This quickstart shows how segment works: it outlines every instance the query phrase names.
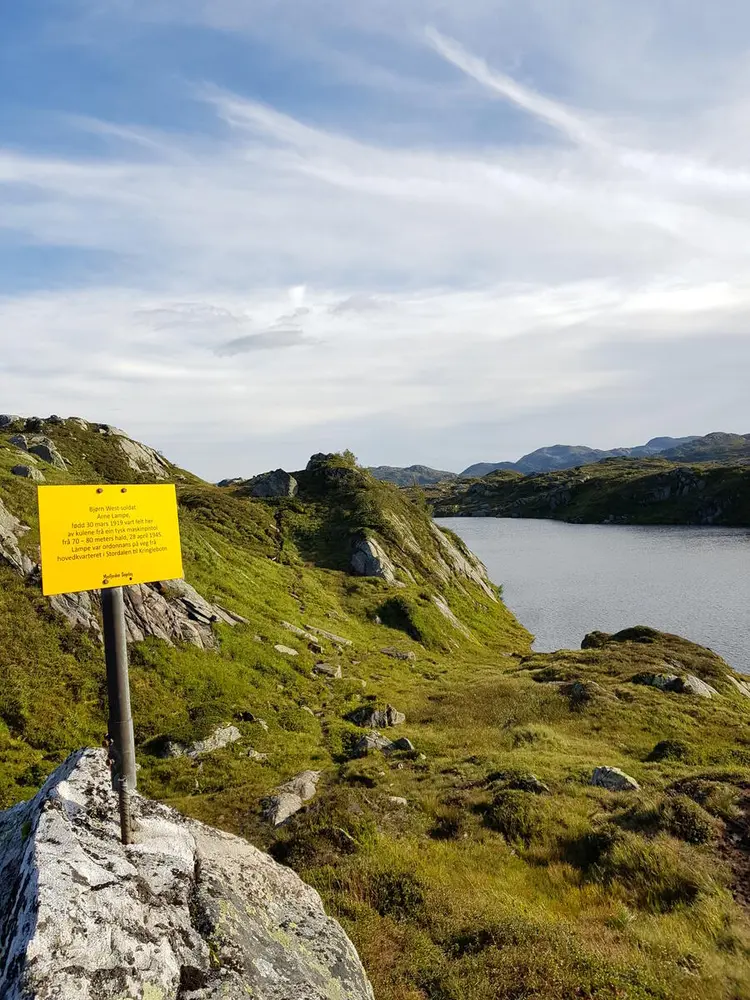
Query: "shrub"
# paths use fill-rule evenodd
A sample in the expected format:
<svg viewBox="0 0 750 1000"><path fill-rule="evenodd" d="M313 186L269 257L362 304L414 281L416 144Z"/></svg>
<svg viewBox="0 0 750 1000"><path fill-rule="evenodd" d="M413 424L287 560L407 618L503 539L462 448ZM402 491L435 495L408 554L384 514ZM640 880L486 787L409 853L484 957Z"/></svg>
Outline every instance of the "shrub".
<svg viewBox="0 0 750 1000"><path fill-rule="evenodd" d="M370 905L382 916L388 916L394 919L417 920L425 913L425 886L415 873L408 871L384 870L373 873L369 882L368 891Z"/></svg>
<svg viewBox="0 0 750 1000"><path fill-rule="evenodd" d="M435 811L435 821L429 833L433 838L443 840L456 840L467 836L471 826L468 805L450 804L440 805Z"/></svg>
<svg viewBox="0 0 750 1000"><path fill-rule="evenodd" d="M531 725L519 726L514 729L511 734L512 744L514 748L521 748L536 744L543 744L549 746L553 746L559 744L559 739L554 730L542 725Z"/></svg>
<svg viewBox="0 0 750 1000"><path fill-rule="evenodd" d="M694 748L685 741L677 739L667 739L656 744L646 759L653 762L666 761L678 761L689 762L695 759L696 754Z"/></svg>
<svg viewBox="0 0 750 1000"><path fill-rule="evenodd" d="M694 844L702 844L710 842L717 837L720 831L720 824L701 806L685 795L674 795L666 798L659 808L660 825L664 831L681 840Z"/></svg>
<svg viewBox="0 0 750 1000"><path fill-rule="evenodd" d="M300 708L288 708L279 712L277 719L280 728L288 732L311 733L316 733L319 728L319 724L316 718L308 712L304 711Z"/></svg>
<svg viewBox="0 0 750 1000"><path fill-rule="evenodd" d="M488 825L499 832L510 842L519 841L527 845L534 840L542 839L546 830L547 822L546 809L539 797L534 793L512 789L502 789L495 794L492 804L487 811L486 818Z"/></svg>
<svg viewBox="0 0 750 1000"><path fill-rule="evenodd" d="M591 870L593 877L605 882L618 881L631 892L641 907L657 912L668 912L681 905L691 905L704 893L714 886L714 882L706 860L693 850L663 835L649 841L636 833L618 832L610 841Z"/></svg>
<svg viewBox="0 0 750 1000"><path fill-rule="evenodd" d="M738 813L738 794L736 788L727 782L705 777L688 777L673 783L669 790L686 796L703 807L705 811L716 817L726 820L735 819Z"/></svg>

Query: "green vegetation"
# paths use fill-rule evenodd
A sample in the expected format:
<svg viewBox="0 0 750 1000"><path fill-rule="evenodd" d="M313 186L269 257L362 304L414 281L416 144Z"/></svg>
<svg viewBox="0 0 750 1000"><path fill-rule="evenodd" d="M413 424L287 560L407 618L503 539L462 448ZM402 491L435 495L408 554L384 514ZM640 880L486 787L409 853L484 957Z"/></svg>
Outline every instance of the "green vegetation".
<svg viewBox="0 0 750 1000"><path fill-rule="evenodd" d="M750 525L750 465L681 464L661 458L640 459L610 458L597 463L560 471L524 476L517 472L505 470L492 473L479 480L446 483L425 487L424 493L436 516L484 516L558 519L575 523Z"/></svg>
<svg viewBox="0 0 750 1000"><path fill-rule="evenodd" d="M413 465L405 468L386 466L371 467L367 470L377 479L400 486L412 486L425 485L458 479L457 473L433 469L423 465Z"/></svg>
<svg viewBox="0 0 750 1000"><path fill-rule="evenodd" d="M455 568L466 549L433 527L423 505L356 467L352 456L319 456L300 474L298 497L263 501L248 498L241 487L215 488L169 465L178 488L186 577L204 597L248 618L248 625L216 626L219 648L211 651L150 638L131 647L132 695L143 791L197 818L247 837L312 883L351 935L381 1000L744 1000L750 996L750 921L747 910L750 702L726 678L732 672L717 655L685 640L640 628L610 636L594 632L583 649L540 655L491 587ZM105 714L104 670L98 641L53 612L36 585L0 563L0 807L29 796L70 750L102 741ZM71 463L67 472L43 468L50 482L135 481L111 435L67 423L43 427ZM407 737L417 750L356 755L363 730L348 720L356 708L387 705L406 713L406 722L388 735ZM316 797L286 825L274 831L261 817L261 802L280 782L309 767L323 772ZM37 542L33 483L9 474L22 457L0 433L0 500L32 529L22 543L32 556ZM347 572L352 543L375 538L393 562L399 586ZM198 759L158 757L165 739L191 742L231 722L243 739ZM708 700L634 683L639 674L695 673L719 692ZM640 791L616 793L589 784L598 765L617 766L640 782ZM345 646L320 637L323 653L281 623L327 630L352 642ZM312 675L320 659L342 669L342 679ZM294 658L273 649L279 643L297 650Z"/></svg>

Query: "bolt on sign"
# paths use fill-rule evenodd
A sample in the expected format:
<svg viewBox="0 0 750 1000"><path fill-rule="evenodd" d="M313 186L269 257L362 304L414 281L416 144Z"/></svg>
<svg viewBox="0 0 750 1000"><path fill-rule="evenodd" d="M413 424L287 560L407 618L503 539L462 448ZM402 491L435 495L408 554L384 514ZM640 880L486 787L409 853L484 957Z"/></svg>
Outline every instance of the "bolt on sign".
<svg viewBox="0 0 750 1000"><path fill-rule="evenodd" d="M106 485L96 486L38 486L42 576L42 590L45 595L103 589L155 581L182 578L183 574L175 487L171 484L147 485Z"/></svg>

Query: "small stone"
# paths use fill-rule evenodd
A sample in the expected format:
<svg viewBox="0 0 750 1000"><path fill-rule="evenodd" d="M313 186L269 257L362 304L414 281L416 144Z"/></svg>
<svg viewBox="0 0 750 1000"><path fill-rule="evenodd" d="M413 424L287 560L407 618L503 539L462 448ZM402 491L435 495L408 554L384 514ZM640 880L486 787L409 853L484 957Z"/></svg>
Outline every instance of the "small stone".
<svg viewBox="0 0 750 1000"><path fill-rule="evenodd" d="M335 679L342 679L342 669L340 665L335 666L324 662L320 662L315 664L313 668L313 674L326 676Z"/></svg>
<svg viewBox="0 0 750 1000"><path fill-rule="evenodd" d="M197 741L187 746L174 741L168 741L159 755L164 758L187 757L195 758L205 753L213 752L241 739L241 734L235 726L219 727L206 739Z"/></svg>
<svg viewBox="0 0 750 1000"><path fill-rule="evenodd" d="M313 642L317 641L315 637L307 631L286 621L281 621L280 623L283 628L291 632L301 638Z"/></svg>
<svg viewBox="0 0 750 1000"><path fill-rule="evenodd" d="M549 794L550 790L548 786L543 782L534 774L530 772L526 773L510 772L505 773L499 772L489 776L488 781L501 784L503 789L524 791L539 795L544 794Z"/></svg>
<svg viewBox="0 0 750 1000"><path fill-rule="evenodd" d="M405 798L397 796L389 796L389 802L394 805L404 807L408 806L408 800Z"/></svg>
<svg viewBox="0 0 750 1000"><path fill-rule="evenodd" d="M268 758L268 754L259 752L253 748L250 748L247 753L247 755L250 759L255 760L259 762L265 762Z"/></svg>
<svg viewBox="0 0 750 1000"><path fill-rule="evenodd" d="M380 650L380 652L392 658L404 661L412 661L416 660L416 654L411 651L406 652L399 650L394 647L385 647Z"/></svg>
<svg viewBox="0 0 750 1000"><path fill-rule="evenodd" d="M400 751L413 752L415 748L412 742L408 738L402 737L391 743L390 751Z"/></svg>
<svg viewBox="0 0 750 1000"><path fill-rule="evenodd" d="M302 706L301 709L303 711L314 717L315 717L315 712L308 706Z"/></svg>
<svg viewBox="0 0 750 1000"><path fill-rule="evenodd" d="M355 711L350 717L354 723L363 727L375 729L395 726L403 724L406 720L405 714L398 711L391 705L387 705L385 709L375 709L369 706L364 707Z"/></svg>
<svg viewBox="0 0 750 1000"><path fill-rule="evenodd" d="M295 657L299 655L297 650L294 649L281 644L277 644L273 647L278 653L282 654Z"/></svg>
<svg viewBox="0 0 750 1000"><path fill-rule="evenodd" d="M635 791L640 790L640 786L637 781L619 768L607 766L599 766L594 771L590 783L591 785L605 788L611 791Z"/></svg>
<svg viewBox="0 0 750 1000"><path fill-rule="evenodd" d="M305 625L305 628L309 631L328 640L337 645L349 646L353 645L352 641L323 629L309 625Z"/></svg>
<svg viewBox="0 0 750 1000"><path fill-rule="evenodd" d="M277 788L274 792L263 804L263 816L275 827L282 825L315 795L321 771L304 771L294 777Z"/></svg>
<svg viewBox="0 0 750 1000"><path fill-rule="evenodd" d="M11 468L11 472L13 475L30 479L35 482L45 482L45 477L39 469L26 465L16 465Z"/></svg>
<svg viewBox="0 0 750 1000"><path fill-rule="evenodd" d="M360 756L365 755L373 750L388 751L392 746L391 741L377 732L370 732L361 739L355 746L355 753Z"/></svg>

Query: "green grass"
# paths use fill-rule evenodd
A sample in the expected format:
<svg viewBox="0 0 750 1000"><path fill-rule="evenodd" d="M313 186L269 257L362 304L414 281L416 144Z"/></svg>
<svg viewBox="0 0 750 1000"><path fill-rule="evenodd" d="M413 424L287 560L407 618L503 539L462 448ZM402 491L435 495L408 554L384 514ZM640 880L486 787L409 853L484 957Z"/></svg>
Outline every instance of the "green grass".
<svg viewBox="0 0 750 1000"><path fill-rule="evenodd" d="M716 655L687 641L647 630L593 636L587 649L533 655L528 634L498 600L467 579L445 573L439 542L424 509L395 487L375 482L342 455L299 475L300 497L260 503L240 489L218 489L176 469L186 578L205 596L247 617L248 625L218 628L219 649L173 648L153 638L131 648L131 682L142 791L216 826L241 834L296 870L322 893L327 909L341 920L361 953L379 1000L574 1000L741 1000L750 996L750 926L747 913L733 898L721 848L750 784L750 705L725 678L730 669ZM37 590L0 565L0 806L28 797L69 750L101 742L106 712L102 655L97 643L53 615ZM105 473L128 479L107 436L66 426L49 431L73 465L68 472L49 472L50 482L94 481ZM406 713L406 723L392 733L410 738L417 753L356 757L354 748L363 731L347 719L358 706L389 703ZM261 801L279 782L308 767L323 771L317 797L286 826L275 832L261 818ZM396 562L404 587L350 576L345 570L353 537L375 533ZM0 439L0 499L32 528L25 542L33 553L36 520L33 485L8 473L18 458ZM159 759L156 751L166 738L188 743L229 722L240 728L241 741L200 759ZM639 672L694 672L721 693L710 702L633 683ZM280 622L316 626L350 639L352 645L315 654ZM595 765L618 765L642 784L638 793L614 794L588 784ZM320 658L342 667L341 681L311 675ZM434 597L446 600L468 635L439 613ZM380 651L392 646L415 655L398 661ZM277 642L299 650L294 659L274 651ZM529 773L547 786L539 795L530 790ZM262 763L247 756L250 746L268 756Z"/></svg>

